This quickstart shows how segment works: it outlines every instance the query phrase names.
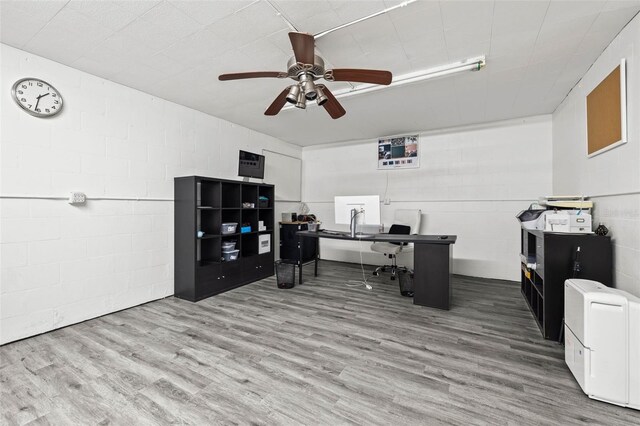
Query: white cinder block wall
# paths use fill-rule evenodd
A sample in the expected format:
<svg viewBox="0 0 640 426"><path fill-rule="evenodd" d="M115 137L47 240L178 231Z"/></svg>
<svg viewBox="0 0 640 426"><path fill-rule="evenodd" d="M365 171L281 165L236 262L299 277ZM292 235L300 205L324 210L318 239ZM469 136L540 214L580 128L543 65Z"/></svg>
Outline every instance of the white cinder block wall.
<svg viewBox="0 0 640 426"><path fill-rule="evenodd" d="M192 174L237 179L237 149L259 152L264 149L301 157L300 148L225 121L108 81L1 44L1 81L0 204L0 344L47 331L173 294L173 177ZM10 97L11 84L24 76L43 78L62 92L65 103L63 112L55 118L39 119L21 112ZM72 190L85 192L88 197L108 198L103 200L90 200L85 206L74 207L61 200L40 199L36 197L66 196ZM297 203L278 203L276 217L283 211L297 211ZM108 200L119 197L151 198L157 201ZM25 199L5 198L25 195Z"/></svg>
<svg viewBox="0 0 640 426"><path fill-rule="evenodd" d="M422 133L419 141L420 168L388 171L377 170L377 144L376 140L303 148L303 198L323 222L325 228L338 229L347 227L334 224L333 196L338 195L378 195L383 199L385 195L392 200L390 205L381 207L382 220L387 229L392 222L394 209L417 208L423 210L421 234L456 234L460 237L454 247L454 273L467 275L515 280L519 279L520 230L515 215L540 197L551 192L551 116L542 116L490 124L475 128L457 129L440 132ZM341 241L322 240L321 245L322 258L356 262L360 261L359 244ZM384 256L369 251L369 243L362 243L364 262L372 265L384 263ZM412 255L405 255L398 261L406 265L412 265Z"/></svg>
<svg viewBox="0 0 640 426"><path fill-rule="evenodd" d="M632 20L604 51L578 84L553 114L553 190L559 194L582 194L592 196L595 203L594 214L595 225L602 221L609 229L614 245L614 276L615 286L640 297L640 189L640 84L640 14ZM586 95L619 64L622 58L626 58L627 72L628 143L591 158L586 156Z"/></svg>

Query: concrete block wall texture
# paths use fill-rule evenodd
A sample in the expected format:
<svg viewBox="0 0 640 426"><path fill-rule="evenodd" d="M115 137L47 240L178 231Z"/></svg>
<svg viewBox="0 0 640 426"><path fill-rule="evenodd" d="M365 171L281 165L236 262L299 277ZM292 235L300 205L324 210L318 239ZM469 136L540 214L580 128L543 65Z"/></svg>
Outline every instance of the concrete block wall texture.
<svg viewBox="0 0 640 426"><path fill-rule="evenodd" d="M0 45L2 90L0 94L2 127L0 131L0 260L0 344L40 333L173 294L173 180L174 176L197 175L237 179L238 149L259 152L264 149L296 157L301 157L301 148L243 127L4 45ZM10 88L15 81L26 76L38 77L54 85L64 96L64 109L58 116L48 119L36 118L21 111L10 97ZM86 205L72 206L62 199L43 199L38 197L67 197L70 191L83 191L89 199ZM283 211L297 211L297 203L276 203L276 218Z"/></svg>

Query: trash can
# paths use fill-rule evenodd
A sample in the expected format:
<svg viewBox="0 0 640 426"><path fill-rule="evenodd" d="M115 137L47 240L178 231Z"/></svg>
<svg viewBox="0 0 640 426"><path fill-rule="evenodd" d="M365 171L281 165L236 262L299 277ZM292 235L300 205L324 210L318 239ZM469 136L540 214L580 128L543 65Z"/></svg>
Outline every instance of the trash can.
<svg viewBox="0 0 640 426"><path fill-rule="evenodd" d="M295 261L287 260L280 260L275 262L275 266L277 283L278 288L285 289L289 289L295 287L295 269L297 264Z"/></svg>
<svg viewBox="0 0 640 426"><path fill-rule="evenodd" d="M397 273L398 277L399 285L400 292L402 296L409 297L414 297L414 279L413 281L414 276L412 271L399 270Z"/></svg>

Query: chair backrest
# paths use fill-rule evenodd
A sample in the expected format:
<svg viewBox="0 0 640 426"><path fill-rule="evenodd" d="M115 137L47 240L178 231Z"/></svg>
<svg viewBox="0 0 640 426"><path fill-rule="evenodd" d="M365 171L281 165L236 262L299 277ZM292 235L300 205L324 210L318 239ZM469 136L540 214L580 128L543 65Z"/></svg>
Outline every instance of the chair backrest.
<svg viewBox="0 0 640 426"><path fill-rule="evenodd" d="M418 234L420 229L421 217L422 213L420 209L397 209L394 213L394 217L393 224L408 225L411 229L410 234Z"/></svg>

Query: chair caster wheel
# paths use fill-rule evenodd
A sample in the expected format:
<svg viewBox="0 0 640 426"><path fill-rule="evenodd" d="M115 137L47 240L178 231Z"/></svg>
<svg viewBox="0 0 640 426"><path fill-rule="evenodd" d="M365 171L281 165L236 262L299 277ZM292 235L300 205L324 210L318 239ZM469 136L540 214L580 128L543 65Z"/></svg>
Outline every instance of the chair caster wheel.
<svg viewBox="0 0 640 426"><path fill-rule="evenodd" d="M390 277L391 280L394 281L396 279L395 276Z"/></svg>

